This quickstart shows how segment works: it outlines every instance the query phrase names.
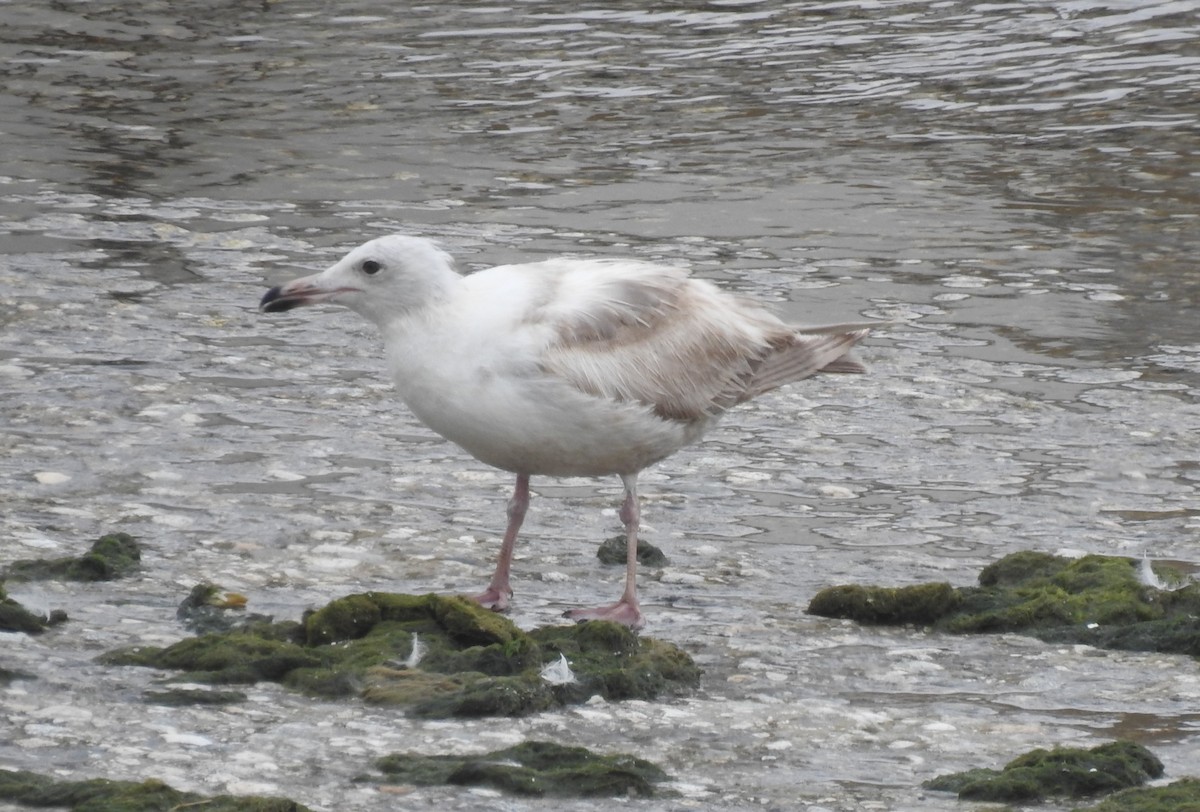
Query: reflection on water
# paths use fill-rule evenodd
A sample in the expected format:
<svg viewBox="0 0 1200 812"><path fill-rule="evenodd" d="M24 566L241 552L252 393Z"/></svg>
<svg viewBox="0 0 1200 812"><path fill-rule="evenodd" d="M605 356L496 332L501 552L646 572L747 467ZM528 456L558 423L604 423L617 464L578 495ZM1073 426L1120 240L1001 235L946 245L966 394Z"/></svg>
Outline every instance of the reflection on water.
<svg viewBox="0 0 1200 812"><path fill-rule="evenodd" d="M5 655L41 678L5 693L4 760L114 777L158 776L201 791L289 791L315 807L385 808L368 788L346 789L370 753L421 746L448 751L530 734L646 752L682 780L681 808L790 807L802 786L812 809L941 808L915 788L934 773L1002 763L1023 748L1124 735L1154 744L1175 778L1198 762L1196 667L1173 658L1060 649L1016 638L956 639L840 626L798 612L817 588L842 581L969 581L982 563L1015 549L1095 551L1195 562L1199 351L1194 322L1198 295L1195 162L1200 29L1191 3L1064 0L1019 3L688 3L637 9L538 2L383 9L376 3L106 3L0 6L5 150L0 151L0 373L5 494L0 498L1 560L65 552L114 526L138 534L149 547L141 580L101 587L14 586L18 598L68 610L76 622L49 638L5 640ZM596 708L493 726L414 724L363 708L324 709L262 687L245 708L164 716L134 701L145 675L111 674L88 663L103 648L174 639L173 607L200 577L249 594L259 610L295 617L306 606L356 589L457 590L478 586L494 553L508 482L432 436L394 403L371 331L343 313L261 321L252 310L264 283L323 265L347 246L392 229L440 237L469 268L565 252L610 253L681 262L798 320L899 319L867 349L874 375L802 385L738 411L705 442L646 473L644 520L673 563L644 579L655 634L687 644L709 671L703 695L678 705ZM609 592L618 576L596 568L589 550L615 526L616 482L542 482L518 562L518 623L551 623L561 608ZM479 801L448 791L427 798L472 809ZM109 693L123 698L110 708L76 713ZM213 742L191 751L182 730Z"/></svg>

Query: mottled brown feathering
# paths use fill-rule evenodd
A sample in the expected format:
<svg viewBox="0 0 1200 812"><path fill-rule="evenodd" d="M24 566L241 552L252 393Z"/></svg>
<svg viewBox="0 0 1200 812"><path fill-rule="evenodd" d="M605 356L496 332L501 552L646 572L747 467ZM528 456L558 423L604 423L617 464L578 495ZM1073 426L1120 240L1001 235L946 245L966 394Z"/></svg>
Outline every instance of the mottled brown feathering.
<svg viewBox="0 0 1200 812"><path fill-rule="evenodd" d="M717 416L734 405L789 382L810 376L838 359L865 334L861 332L807 334L785 324L761 306L724 293L706 281L693 279L680 269L612 261L613 276L591 275L587 290L570 291L571 279L559 279L542 304L530 313L530 319L553 324L557 338L543 358L544 369L594 396L645 404L660 418L690 423ZM846 372L857 362L842 364Z"/></svg>

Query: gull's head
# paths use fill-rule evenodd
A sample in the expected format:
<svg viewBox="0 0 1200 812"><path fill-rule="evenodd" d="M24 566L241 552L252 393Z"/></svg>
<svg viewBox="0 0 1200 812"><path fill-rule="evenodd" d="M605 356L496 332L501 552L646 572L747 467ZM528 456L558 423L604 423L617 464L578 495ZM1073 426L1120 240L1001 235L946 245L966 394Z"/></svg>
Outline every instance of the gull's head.
<svg viewBox="0 0 1200 812"><path fill-rule="evenodd" d="M454 270L452 258L433 242L422 238L402 235L391 235L372 240L354 249L327 270L271 288L262 298L259 309L264 312L282 312L301 306L327 302L345 305L382 327L395 317L424 306L446 294L458 275Z"/></svg>

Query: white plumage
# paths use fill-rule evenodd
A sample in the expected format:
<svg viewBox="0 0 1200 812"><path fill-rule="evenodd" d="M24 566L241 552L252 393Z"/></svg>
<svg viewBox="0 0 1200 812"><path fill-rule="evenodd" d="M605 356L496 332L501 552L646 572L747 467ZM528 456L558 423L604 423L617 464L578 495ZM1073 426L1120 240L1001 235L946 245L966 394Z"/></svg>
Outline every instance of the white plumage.
<svg viewBox="0 0 1200 812"><path fill-rule="evenodd" d="M625 595L613 606L567 613L579 619L606 618L638 628L644 621L636 598L637 473L697 439L731 406L817 372L863 372L848 351L869 332L864 324L808 328L788 326L760 305L731 295L677 268L630 260L561 259L496 267L465 276L456 272L450 256L428 240L394 234L359 246L326 271L269 290L260 304L269 313L324 301L346 305L376 324L383 334L391 373L403 400L420 420L485 463L518 475L498 567L489 587L475 599L499 611L507 607L510 594L509 569L515 537L526 512L530 475L579 476L621 475L627 493L620 513L627 530L629 557Z"/></svg>

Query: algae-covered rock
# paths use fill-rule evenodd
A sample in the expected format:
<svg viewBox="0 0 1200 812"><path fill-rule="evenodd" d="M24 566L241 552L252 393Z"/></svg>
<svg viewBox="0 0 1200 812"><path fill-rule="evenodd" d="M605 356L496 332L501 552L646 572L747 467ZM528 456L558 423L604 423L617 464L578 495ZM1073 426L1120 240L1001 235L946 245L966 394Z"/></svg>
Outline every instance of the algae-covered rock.
<svg viewBox="0 0 1200 812"><path fill-rule="evenodd" d="M1076 810L1076 812L1200 812L1200 778L1186 778L1167 785L1158 787L1142 787L1124 790L1115 794L1094 806Z"/></svg>
<svg viewBox="0 0 1200 812"><path fill-rule="evenodd" d="M979 588L963 590L964 602L961 614L947 622L947 630L969 632L1022 631L1032 627L1068 626L1077 624L1122 625L1163 618L1163 604L1155 599L1156 590L1141 583L1137 576L1137 562L1128 558L1093 555L1072 559L1036 554L1044 561L1031 569L1027 563L1031 553L1018 553L993 564L981 571Z"/></svg>
<svg viewBox="0 0 1200 812"><path fill-rule="evenodd" d="M978 580L981 586L1015 586L1037 579L1045 579L1058 573L1063 568L1063 558L1048 553L1036 551L1019 551L987 566L981 571Z"/></svg>
<svg viewBox="0 0 1200 812"><path fill-rule="evenodd" d="M821 591L811 601L808 612L823 616L852 618L869 624L902 624L907 623L925 625L934 623L960 606L963 600L960 592L947 583L934 583L895 588L856 586L852 585L832 587Z"/></svg>
<svg viewBox="0 0 1200 812"><path fill-rule="evenodd" d="M430 756L410 754L393 754L378 760L376 765L390 780L419 785L485 786L516 795L539 797L623 797L631 795L651 797L655 794L654 785L669 778L660 768L648 761L628 755L600 755L581 747L568 747L544 741L529 741L516 746L478 756Z"/></svg>
<svg viewBox="0 0 1200 812"><path fill-rule="evenodd" d="M306 807L288 799L254 796L206 796L177 790L157 780L140 782L93 779L77 781L59 781L38 773L0 769L0 800L36 807L52 807L80 812L173 812L186 809L201 809L205 812L311 812Z"/></svg>
<svg viewBox="0 0 1200 812"><path fill-rule="evenodd" d="M1163 590L1143 584L1138 575L1139 563L1129 558L1093 555L1073 559L1033 552L1020 552L987 566L980 574L978 587L955 588L939 583L893 588L865 586L838 586L823 590L810 601L809 612L823 616L845 618L873 624L919 624L954 633L1021 632L1052 641L1077 642L1118 649L1182 653L1200 656L1200 584L1193 583L1176 590Z"/></svg>
<svg viewBox="0 0 1200 812"><path fill-rule="evenodd" d="M239 691L227 690L216 690L174 687L161 690L146 691L142 698L145 703L178 707L183 706L212 705L222 705L238 703L246 700L246 694Z"/></svg>
<svg viewBox="0 0 1200 812"><path fill-rule="evenodd" d="M322 666L323 660L320 654L296 643L275 638L268 628L255 628L224 633L214 633L186 639L168 647L135 647L115 650L99 657L100 661L112 665L135 665L187 671L193 680L224 684L252 683L262 680L280 680L298 668Z"/></svg>
<svg viewBox="0 0 1200 812"><path fill-rule="evenodd" d="M1090 749L1072 748L1038 749L1014 759L1001 770L979 769L939 777L925 783L928 789L954 792L963 800L1009 803L1031 803L1053 798L1084 798L1138 786L1163 774L1163 765L1153 754L1138 744L1127 741L1116 741Z"/></svg>
<svg viewBox="0 0 1200 812"><path fill-rule="evenodd" d="M461 597L399 595L373 592L343 597L305 616L303 623L267 623L186 639L166 648L136 647L109 652L100 658L106 664L143 666L184 671L188 680L230 685L269 679L310 694L329 697L361 696L367 702L402 706L412 715L427 717L516 716L586 700L597 694L608 699L647 698L682 692L697 685L700 672L688 655L670 644L637 636L618 624L599 621L523 632L506 618ZM573 676L564 680L542 678L543 667L565 657Z"/></svg>
<svg viewBox="0 0 1200 812"><path fill-rule="evenodd" d="M576 682L558 686L556 690L581 702L596 694L612 699L651 698L666 693L678 693L680 688L694 685L699 681L700 670L687 654L674 645L646 637L637 636L626 627L616 623L597 621L578 625L542 627L530 634L543 650L552 653L545 661L555 660L560 653L566 657L576 675Z"/></svg>
<svg viewBox="0 0 1200 812"><path fill-rule="evenodd" d="M627 562L627 541L625 536L620 535L607 538L597 549L597 557L603 564L624 566ZM659 567L666 566L669 561L660 548L642 539L638 539L636 554L637 560L640 565L646 567Z"/></svg>
<svg viewBox="0 0 1200 812"><path fill-rule="evenodd" d="M31 634L38 634L50 627L66 621L67 617L66 613L60 610L52 611L49 617L31 612L18 602L7 595L2 582L0 582L0 631L24 632Z"/></svg>
<svg viewBox="0 0 1200 812"><path fill-rule="evenodd" d="M65 557L50 559L26 559L13 562L5 570L4 577L13 580L34 580L61 579L81 581L93 581L110 580L123 576L136 569L140 564L140 548L135 539L126 533L113 533L101 537L94 542L88 552L76 557Z"/></svg>
<svg viewBox="0 0 1200 812"><path fill-rule="evenodd" d="M0 668L0 686L6 686L14 681L21 680L27 680L34 679L33 675L18 671L5 668Z"/></svg>
<svg viewBox="0 0 1200 812"><path fill-rule="evenodd" d="M382 608L369 594L359 594L337 599L320 610L306 616L304 622L307 641L310 645L331 644L337 642L361 639L382 621Z"/></svg>
<svg viewBox="0 0 1200 812"><path fill-rule="evenodd" d="M46 619L31 612L15 600L5 596L0 599L0 631L21 632L36 634L45 631L47 627Z"/></svg>

